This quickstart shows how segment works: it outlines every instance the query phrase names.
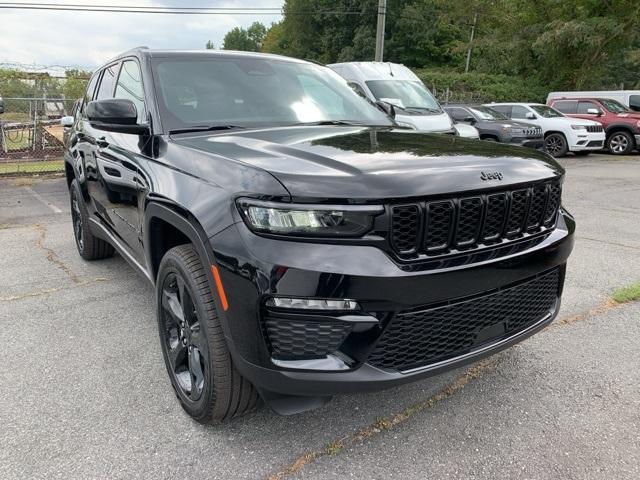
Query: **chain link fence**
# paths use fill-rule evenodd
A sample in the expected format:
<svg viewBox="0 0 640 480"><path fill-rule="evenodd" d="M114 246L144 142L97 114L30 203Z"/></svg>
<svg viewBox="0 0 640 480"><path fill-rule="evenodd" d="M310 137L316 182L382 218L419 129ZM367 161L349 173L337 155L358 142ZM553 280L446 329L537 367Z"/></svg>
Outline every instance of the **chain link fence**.
<svg viewBox="0 0 640 480"><path fill-rule="evenodd" d="M0 174L19 173L41 173L61 170L63 166L62 158L65 132L60 122L60 118L72 114L75 101L62 98L4 98L4 113L0 115Z"/></svg>
<svg viewBox="0 0 640 480"><path fill-rule="evenodd" d="M452 104L478 104L489 103L496 100L487 96L477 92L453 90L449 88L441 88L439 89L432 85L431 91L441 105L446 106Z"/></svg>

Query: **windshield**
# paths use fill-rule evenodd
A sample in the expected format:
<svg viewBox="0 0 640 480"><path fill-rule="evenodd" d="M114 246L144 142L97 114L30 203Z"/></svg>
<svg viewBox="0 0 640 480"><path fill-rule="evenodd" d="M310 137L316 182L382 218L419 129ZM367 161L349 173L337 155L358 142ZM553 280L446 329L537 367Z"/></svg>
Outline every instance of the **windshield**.
<svg viewBox="0 0 640 480"><path fill-rule="evenodd" d="M153 66L158 92L157 96L163 120L168 130L175 130L199 127L230 125L241 127L274 126L321 122L344 121L368 125L392 125L390 119L373 105L356 94L341 77L326 67L277 59L233 56L225 57L182 56L171 58L156 58Z"/></svg>
<svg viewBox="0 0 640 480"><path fill-rule="evenodd" d="M501 113L494 110L488 107L480 106L475 106L473 107L468 107L477 117L483 120L508 120L508 117L507 117Z"/></svg>
<svg viewBox="0 0 640 480"><path fill-rule="evenodd" d="M531 108L537 112L541 116L544 118L550 118L565 117L562 113L548 106L544 105L531 105Z"/></svg>
<svg viewBox="0 0 640 480"><path fill-rule="evenodd" d="M377 100L385 101L413 113L422 114L426 112L439 113L442 111L438 103L422 82L418 81L392 80L373 80L365 82Z"/></svg>
<svg viewBox="0 0 640 480"><path fill-rule="evenodd" d="M609 99L600 99L600 102L612 113L624 113L629 111L629 109L619 102L615 100Z"/></svg>

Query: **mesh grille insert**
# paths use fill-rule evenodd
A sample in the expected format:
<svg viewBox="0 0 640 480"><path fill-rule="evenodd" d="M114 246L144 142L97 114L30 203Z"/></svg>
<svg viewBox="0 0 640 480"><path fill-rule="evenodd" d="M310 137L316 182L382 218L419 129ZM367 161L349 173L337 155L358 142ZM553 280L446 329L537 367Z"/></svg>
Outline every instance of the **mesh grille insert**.
<svg viewBox="0 0 640 480"><path fill-rule="evenodd" d="M474 198L466 198L460 200L458 220L456 234L456 242L458 246L463 246L473 244L477 238L481 224L483 203L479 196Z"/></svg>
<svg viewBox="0 0 640 480"><path fill-rule="evenodd" d="M417 205L407 205L405 206L396 206L392 207L392 234L391 238L394 248L401 253L411 253L417 250L417 242L419 230L419 210Z"/></svg>
<svg viewBox="0 0 640 480"><path fill-rule="evenodd" d="M366 362L381 368L403 371L421 367L468 353L483 344L494 342L511 335L541 320L554 310L559 289L560 277L560 269L556 269L528 281L487 295L457 302L453 304L415 312L398 313L391 320Z"/></svg>
<svg viewBox="0 0 640 480"><path fill-rule="evenodd" d="M322 322L284 319L269 315L263 318L263 323L268 345L273 358L284 360L322 358L338 349L352 329L351 323L343 322Z"/></svg>
<svg viewBox="0 0 640 480"><path fill-rule="evenodd" d="M451 230L453 224L454 206L452 201L444 201L442 202L432 202L427 205L427 230L425 238L425 245L427 250L439 250L446 249L449 245Z"/></svg>

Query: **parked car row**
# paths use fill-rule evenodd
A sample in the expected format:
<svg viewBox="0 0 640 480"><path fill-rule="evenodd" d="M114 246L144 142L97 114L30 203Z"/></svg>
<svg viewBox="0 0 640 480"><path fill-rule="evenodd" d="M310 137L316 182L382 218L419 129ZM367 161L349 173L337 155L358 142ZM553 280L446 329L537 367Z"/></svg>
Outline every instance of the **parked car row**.
<svg viewBox="0 0 640 480"><path fill-rule="evenodd" d="M418 77L408 68L400 64L376 62L344 62L327 66L342 76L356 93L383 109L394 117L398 125L428 132L454 132L463 137L480 139L545 150L555 157L561 157L571 152L577 155L583 155L606 148L612 154L628 154L640 145L640 113L629 109L640 109L640 91L598 92L554 92L548 96L547 105L532 103L493 103L481 105L465 104L455 104L442 107Z"/></svg>

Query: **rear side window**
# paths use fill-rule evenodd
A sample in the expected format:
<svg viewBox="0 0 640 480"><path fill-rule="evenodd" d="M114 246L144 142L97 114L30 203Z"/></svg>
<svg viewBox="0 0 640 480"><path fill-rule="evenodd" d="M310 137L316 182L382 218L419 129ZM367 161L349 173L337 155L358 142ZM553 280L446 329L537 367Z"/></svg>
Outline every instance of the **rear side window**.
<svg viewBox="0 0 640 480"><path fill-rule="evenodd" d="M572 101L564 100L562 101L557 101L553 103L553 108L565 114L577 114L577 101Z"/></svg>
<svg viewBox="0 0 640 480"><path fill-rule="evenodd" d="M115 93L115 98L122 99L127 99L132 101L136 107L138 116L138 123L144 123L145 111L144 94L140 70L136 61L132 60L128 60L123 62L117 83Z"/></svg>
<svg viewBox="0 0 640 480"><path fill-rule="evenodd" d="M99 100L113 98L113 90L115 78L117 70L117 63L106 68L103 73L102 78L97 94L96 99Z"/></svg>
<svg viewBox="0 0 640 480"><path fill-rule="evenodd" d="M629 108L632 110L636 111L640 111L640 95L630 95L629 100Z"/></svg>
<svg viewBox="0 0 640 480"><path fill-rule="evenodd" d="M589 114L588 110L591 109L597 109L598 107L595 103L588 101L579 101L578 104L577 109L577 113L580 114Z"/></svg>

